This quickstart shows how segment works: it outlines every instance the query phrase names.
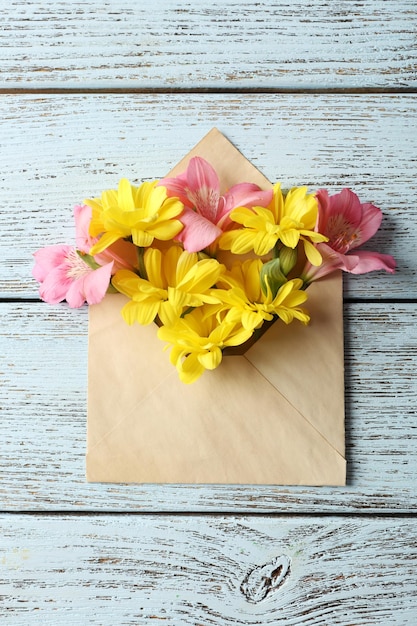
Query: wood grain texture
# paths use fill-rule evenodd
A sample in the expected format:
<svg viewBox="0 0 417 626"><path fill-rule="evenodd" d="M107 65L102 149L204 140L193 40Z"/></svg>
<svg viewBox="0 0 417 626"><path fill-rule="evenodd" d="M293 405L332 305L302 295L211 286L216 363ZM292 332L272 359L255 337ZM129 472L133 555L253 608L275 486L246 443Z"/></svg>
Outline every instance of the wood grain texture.
<svg viewBox="0 0 417 626"><path fill-rule="evenodd" d="M109 626L119 624L138 626L163 623L172 626L227 626L310 625L368 625L413 626L417 609L416 584L417 549L417 529L414 521L407 519L316 518L308 519L230 517L92 516L39 516L1 515L2 552L0 562L2 601L0 611L4 623L15 626L64 624L68 626L90 625Z"/></svg>
<svg viewBox="0 0 417 626"><path fill-rule="evenodd" d="M0 0L0 188L1 194L0 301L0 318L0 623L15 626L142 626L161 623L171 626L366 625L415 626L417 610L416 438L417 294L415 239L417 216L415 193L417 101L411 90L417 87L417 16L415 0L331 0L191 1L160 0L152 6L135 0ZM163 176L211 127L216 126L271 180L282 180L284 188L300 184L337 191L346 185L384 210L383 228L370 247L397 257L397 275L375 274L345 279L346 393L348 481L346 488L86 484L85 475L87 352L87 311L20 300L37 298L37 286L31 278L32 252L43 245L73 240L72 205L115 184L124 175L135 181Z"/></svg>
<svg viewBox="0 0 417 626"><path fill-rule="evenodd" d="M106 88L181 88L304 87L408 87L416 85L416 43L417 17L414 0L366 0L361 2L318 0L285 2L281 0L258 3L230 0L224 2L159 0L153 11L148 4L130 0L53 2L49 0L1 1L0 10L1 87L10 89L27 87Z"/></svg>
<svg viewBox="0 0 417 626"><path fill-rule="evenodd" d="M115 187L123 175L134 181L162 177L215 125L272 181L281 180L285 188L306 183L312 191L325 186L333 193L345 186L353 188L363 200L380 206L384 214L383 228L367 247L395 255L399 269L394 277L383 272L346 279L346 295L370 298L408 298L417 296L415 241L417 210L414 201L417 134L411 131L417 124L417 101L412 95L229 95L107 95L0 96L0 131L3 149L0 154L0 191L4 200L2 210L2 255L0 269L0 297L37 297L37 287L31 276L33 250L48 244L73 241L72 206L85 198L99 194L103 189Z"/></svg>
<svg viewBox="0 0 417 626"><path fill-rule="evenodd" d="M417 495L414 484L417 468L416 421L417 387L415 376L417 357L416 307L412 304L349 304L345 306L346 352L346 428L348 471L348 485L344 488L327 488L232 486L124 485L86 484L85 479L87 341L87 310L70 310L64 305L1 303L2 324L0 334L0 411L2 426L0 433L0 486L1 510L135 511L276 512L356 512L408 512L417 510Z"/></svg>

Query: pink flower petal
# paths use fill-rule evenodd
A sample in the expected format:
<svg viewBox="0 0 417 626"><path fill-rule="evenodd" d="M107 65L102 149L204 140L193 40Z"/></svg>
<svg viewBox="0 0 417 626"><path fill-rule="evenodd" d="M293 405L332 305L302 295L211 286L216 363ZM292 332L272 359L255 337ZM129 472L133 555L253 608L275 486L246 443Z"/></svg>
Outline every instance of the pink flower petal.
<svg viewBox="0 0 417 626"><path fill-rule="evenodd" d="M74 208L74 214L76 234L76 246L79 250L88 254L91 248L97 240L97 238L93 238L89 233L89 228L92 216L92 210L90 206L84 205L76 205Z"/></svg>
<svg viewBox="0 0 417 626"><path fill-rule="evenodd" d="M167 177L160 180L157 186L161 186L165 187L167 191L167 195L170 197L178 197L181 202L186 206L193 209L193 204L192 200L188 197L187 193L188 189L187 176L185 172L175 177Z"/></svg>
<svg viewBox="0 0 417 626"><path fill-rule="evenodd" d="M95 304L101 301L105 295L110 282L112 268L113 264L110 263L96 270L92 270L83 276L73 281L67 291L66 298L68 305L72 308L79 308L87 301L88 304Z"/></svg>
<svg viewBox="0 0 417 626"><path fill-rule="evenodd" d="M35 263L32 272L33 277L39 282L44 281L48 274L54 269L65 261L68 254L72 248L72 246L59 244L57 245L48 246L39 250L34 253Z"/></svg>
<svg viewBox="0 0 417 626"><path fill-rule="evenodd" d="M324 243L316 244L316 246L322 256L322 264L319 266L314 266L307 261L302 273L304 281L309 282L321 278L339 269L348 272L352 272L355 267L358 263L358 258L353 255L344 255L339 253Z"/></svg>
<svg viewBox="0 0 417 626"><path fill-rule="evenodd" d="M84 284L85 277L73 280L67 291L66 296L66 300L68 304L71 308L79 308L84 304L86 300L84 292Z"/></svg>
<svg viewBox="0 0 417 626"><path fill-rule="evenodd" d="M197 252L202 250L214 242L217 237L222 233L221 229L191 209L185 209L179 220L184 224L183 230L177 235L176 239L182 242L186 251L190 252Z"/></svg>
<svg viewBox="0 0 417 626"><path fill-rule="evenodd" d="M206 161L199 157L195 157L190 160L187 170L188 197L193 203L197 212L211 222L216 224L217 211L220 195L220 188L218 176L212 166Z"/></svg>
<svg viewBox="0 0 417 626"><path fill-rule="evenodd" d="M87 303L89 304L95 304L99 302L104 298L110 283L112 273L113 263L109 263L106 265L93 271L84 278L84 291Z"/></svg>
<svg viewBox="0 0 417 626"><path fill-rule="evenodd" d="M357 195L348 188L344 188L341 192L333 195L329 198L330 204L330 212L333 214L343 214L345 221L353 227L359 227L362 219L362 206Z"/></svg>
<svg viewBox="0 0 417 626"><path fill-rule="evenodd" d="M212 189L219 194L220 190L219 178L216 172L209 162L200 157L193 157L190 161L186 172L188 185L191 192L196 192L203 187Z"/></svg>
<svg viewBox="0 0 417 626"><path fill-rule="evenodd" d="M353 243L351 247L354 248L370 239L378 230L382 221L382 213L379 208L369 203L362 204L362 217L360 227L360 236L357 241Z"/></svg>
<svg viewBox="0 0 417 626"><path fill-rule="evenodd" d="M66 299L67 292L73 280L67 276L67 270L66 265L62 264L50 271L41 284L39 289L39 293L42 300L50 304L56 304Z"/></svg>
<svg viewBox="0 0 417 626"><path fill-rule="evenodd" d="M324 233L329 216L330 206L330 201L328 191L325 189L319 189L316 193L316 198L318 202L318 219L317 228L318 232Z"/></svg>
<svg viewBox="0 0 417 626"><path fill-rule="evenodd" d="M356 250L352 256L358 257L358 262L352 270L349 271L354 274L361 274L378 270L384 270L390 273L395 273L396 262L392 256L385 254L383 254L361 250Z"/></svg>

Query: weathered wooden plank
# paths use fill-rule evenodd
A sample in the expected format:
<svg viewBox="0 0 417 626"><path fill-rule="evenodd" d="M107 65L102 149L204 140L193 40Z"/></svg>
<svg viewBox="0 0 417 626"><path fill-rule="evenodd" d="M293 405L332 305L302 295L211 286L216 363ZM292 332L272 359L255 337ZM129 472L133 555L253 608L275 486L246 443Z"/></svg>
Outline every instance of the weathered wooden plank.
<svg viewBox="0 0 417 626"><path fill-rule="evenodd" d="M85 478L86 394L87 357L87 310L69 310L64 304L53 307L43 304L1 304L0 308L2 320L0 331L0 412L2 424L0 431L0 510L36 510L183 511L306 512L327 511L407 512L417 509L417 494L414 486L417 467L415 420L417 401L416 369L417 365L416 305L346 304L346 423L348 482L346 488L307 488L231 486L121 485L87 484Z"/></svg>
<svg viewBox="0 0 417 626"><path fill-rule="evenodd" d="M393 255L398 259L398 273L393 277L382 272L346 280L346 295L363 297L417 297L415 241L417 210L414 201L417 133L409 131L416 126L417 102L413 95L275 95L154 95L0 96L0 133L3 148L0 155L2 210L0 297L35 297L38 290L31 276L32 252L42 245L73 240L72 205L115 185L123 175L135 181L163 176L211 127L216 126L273 181L282 180L284 188L305 183L313 190L323 186L334 192L348 185L365 201L373 202L382 208L385 217L381 231L370 246Z"/></svg>
<svg viewBox="0 0 417 626"><path fill-rule="evenodd" d="M2 554L0 562L2 603L0 609L3 622L15 626L31 624L101 625L123 624L135 626L162 622L171 626L212 624L217 626L295 624L310 625L386 624L402 626L415 623L416 610L417 527L414 519L349 518L317 517L313 519L249 517L79 516L1 515Z"/></svg>
<svg viewBox="0 0 417 626"><path fill-rule="evenodd" d="M335 4L326 0L267 1L262 3L200 0L189 1L159 0L157 10L150 10L149 5L132 0L52 2L43 0L1 2L0 10L1 88L47 87L91 88L120 87L182 87L230 88L243 87L400 87L416 85L416 42L417 20L414 0L367 0L360 2L341 1Z"/></svg>

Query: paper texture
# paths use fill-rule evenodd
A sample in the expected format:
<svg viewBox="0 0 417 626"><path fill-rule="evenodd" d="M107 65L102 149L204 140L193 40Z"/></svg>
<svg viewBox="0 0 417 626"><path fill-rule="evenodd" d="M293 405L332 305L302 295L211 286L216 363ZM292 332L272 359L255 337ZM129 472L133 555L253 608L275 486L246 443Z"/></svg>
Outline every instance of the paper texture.
<svg viewBox="0 0 417 626"><path fill-rule="evenodd" d="M127 326L119 312L126 299L121 294L109 295L99 304L90 307L89 330L88 416L87 439L87 480L92 482L188 483L305 485L344 485L346 473L344 454L344 374L342 288L341 274L337 273L313 284L308 290L308 307L312 322L306 327L296 321L287 326L278 320L243 356L226 356L217 370L205 372L199 380L189 386L180 382L162 342L158 339L156 326ZM190 157L197 155L207 158L219 173L223 190L238 182L254 182L266 189L271 184L214 128L170 174L184 172Z"/></svg>

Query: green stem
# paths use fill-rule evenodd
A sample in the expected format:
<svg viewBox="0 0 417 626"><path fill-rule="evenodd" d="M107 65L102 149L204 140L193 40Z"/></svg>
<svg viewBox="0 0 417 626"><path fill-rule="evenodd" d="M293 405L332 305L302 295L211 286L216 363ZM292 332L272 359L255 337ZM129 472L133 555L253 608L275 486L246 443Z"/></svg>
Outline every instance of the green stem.
<svg viewBox="0 0 417 626"><path fill-rule="evenodd" d="M182 318L183 318L189 313L193 311L195 307L190 307L192 306L188 307L185 311L184 310L180 316Z"/></svg>
<svg viewBox="0 0 417 626"><path fill-rule="evenodd" d="M146 280L148 279L147 273L145 265L144 258L145 248L143 247L137 247L138 266L139 272L140 277Z"/></svg>

